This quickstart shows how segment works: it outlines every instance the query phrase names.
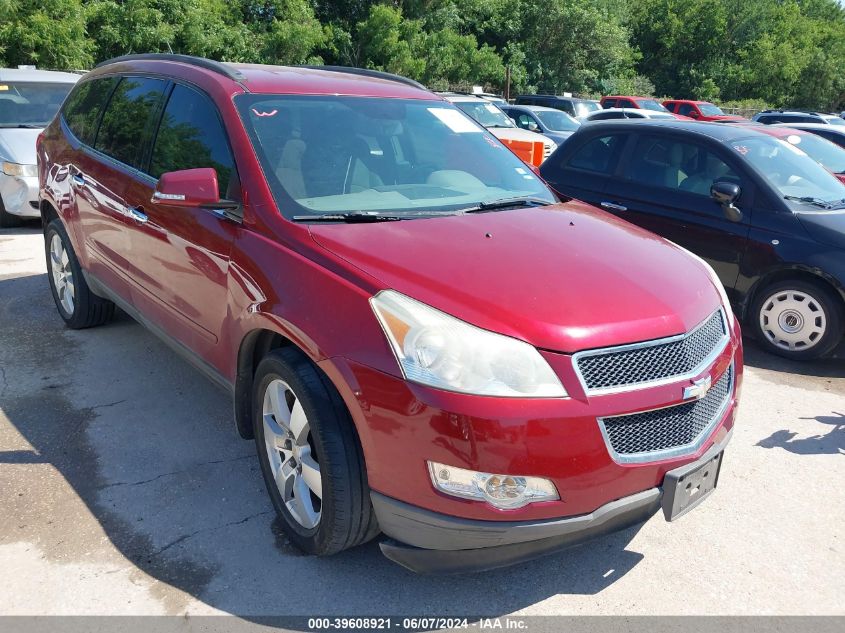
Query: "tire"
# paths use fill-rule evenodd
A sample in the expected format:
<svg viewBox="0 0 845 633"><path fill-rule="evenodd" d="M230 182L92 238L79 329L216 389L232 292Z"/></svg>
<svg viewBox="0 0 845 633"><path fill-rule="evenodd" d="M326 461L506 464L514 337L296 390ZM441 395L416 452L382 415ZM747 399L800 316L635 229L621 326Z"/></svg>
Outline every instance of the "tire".
<svg viewBox="0 0 845 633"><path fill-rule="evenodd" d="M764 287L757 292L749 320L757 338L768 351L793 360L809 360L822 357L830 353L842 340L844 319L842 303L834 293L822 284L803 280L786 280Z"/></svg>
<svg viewBox="0 0 845 633"><path fill-rule="evenodd" d="M351 418L339 394L324 374L299 350L290 347L270 351L260 363L256 371L253 396L253 418L255 441L264 480L283 529L292 543L305 552L321 556L334 554L372 539L379 531L370 499L363 456Z"/></svg>
<svg viewBox="0 0 845 633"><path fill-rule="evenodd" d="M95 295L89 288L67 234L63 225L59 219L53 219L44 230L46 260L50 287L58 312L69 328L80 329L101 325L112 319L115 308L113 302Z"/></svg>
<svg viewBox="0 0 845 633"><path fill-rule="evenodd" d="M0 198L0 228L13 228L21 226L23 222L21 218L18 216L8 213L5 208L1 196Z"/></svg>

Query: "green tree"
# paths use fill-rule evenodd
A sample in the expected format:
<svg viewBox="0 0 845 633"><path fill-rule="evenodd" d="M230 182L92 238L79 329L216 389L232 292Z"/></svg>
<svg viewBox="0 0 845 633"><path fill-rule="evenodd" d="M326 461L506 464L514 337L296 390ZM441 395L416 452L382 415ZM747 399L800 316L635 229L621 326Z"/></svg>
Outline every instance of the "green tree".
<svg viewBox="0 0 845 633"><path fill-rule="evenodd" d="M0 0L0 62L5 66L15 66L21 64L33 64L42 68L65 69L81 69L89 67L93 59L94 42L87 37L84 13L80 0Z"/></svg>

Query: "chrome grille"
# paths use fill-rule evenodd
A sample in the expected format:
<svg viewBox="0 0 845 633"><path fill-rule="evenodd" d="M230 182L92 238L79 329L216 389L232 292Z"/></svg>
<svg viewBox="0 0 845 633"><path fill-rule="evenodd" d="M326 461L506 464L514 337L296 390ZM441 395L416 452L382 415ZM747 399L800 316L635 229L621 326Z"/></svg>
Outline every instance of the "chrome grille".
<svg viewBox="0 0 845 633"><path fill-rule="evenodd" d="M636 344L581 352L574 355L576 369L587 392L622 390L660 381L679 379L697 374L723 349L728 337L727 328L723 312L721 308L688 334Z"/></svg>
<svg viewBox="0 0 845 633"><path fill-rule="evenodd" d="M720 420L729 403L732 391L734 370L732 364L721 377L701 399L646 412L604 418L598 419L602 432L614 458L621 462L649 461L696 451L715 424Z"/></svg>

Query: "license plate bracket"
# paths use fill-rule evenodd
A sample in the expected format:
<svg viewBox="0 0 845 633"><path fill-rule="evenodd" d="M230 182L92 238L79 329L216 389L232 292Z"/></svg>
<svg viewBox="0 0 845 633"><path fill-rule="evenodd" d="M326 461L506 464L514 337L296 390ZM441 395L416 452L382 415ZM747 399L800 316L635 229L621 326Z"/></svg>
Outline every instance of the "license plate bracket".
<svg viewBox="0 0 845 633"><path fill-rule="evenodd" d="M723 449L706 454L702 459L671 471L667 472L664 479L662 507L666 521L674 521L696 507L714 491L717 485L723 457Z"/></svg>

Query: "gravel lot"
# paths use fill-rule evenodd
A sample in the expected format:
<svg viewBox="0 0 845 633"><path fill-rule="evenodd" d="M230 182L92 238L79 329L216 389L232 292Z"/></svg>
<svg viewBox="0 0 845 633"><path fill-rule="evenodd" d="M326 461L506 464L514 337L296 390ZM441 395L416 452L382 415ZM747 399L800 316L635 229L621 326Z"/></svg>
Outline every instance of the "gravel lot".
<svg viewBox="0 0 845 633"><path fill-rule="evenodd" d="M701 508L670 525L657 516L638 531L628 530L556 556L491 573L453 578L415 576L383 558L375 542L326 560L303 556L278 533L251 443L237 438L228 397L132 320L123 315L104 328L73 332L65 329L52 303L45 271L42 237L37 227L0 232L0 610L0 614L184 614L296 615L619 614L845 614L845 353L830 361L798 365L769 356L746 340L747 370L737 427L726 456L718 490Z"/></svg>

